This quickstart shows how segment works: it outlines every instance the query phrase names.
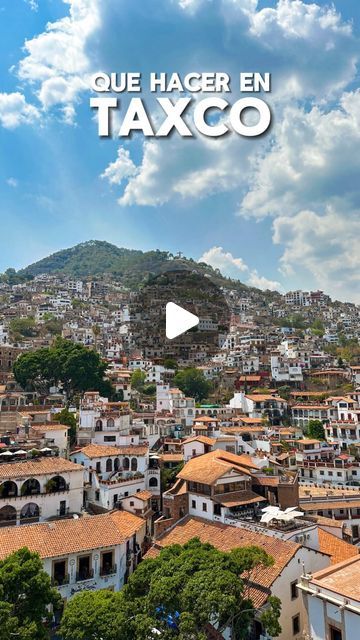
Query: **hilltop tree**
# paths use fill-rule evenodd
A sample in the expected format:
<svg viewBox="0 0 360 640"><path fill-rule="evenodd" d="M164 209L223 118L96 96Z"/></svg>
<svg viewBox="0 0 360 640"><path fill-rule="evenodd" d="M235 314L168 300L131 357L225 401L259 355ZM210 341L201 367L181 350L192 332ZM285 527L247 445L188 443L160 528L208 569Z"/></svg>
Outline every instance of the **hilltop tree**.
<svg viewBox="0 0 360 640"><path fill-rule="evenodd" d="M233 630L232 637L238 640L244 640L248 637L249 625L256 612L251 601L246 597L244 575L248 579L261 569L272 565L273 561L262 549L255 547L239 548L227 553L218 550L208 543L203 544L195 537L183 546L173 545L162 550L158 557L144 560L130 577L128 582L119 593L90 592L77 595L66 605L62 621L61 634L64 640L87 640L91 637L106 640L137 640L161 638L168 640L205 640L207 624L211 621L220 631L230 626ZM276 598L269 598L269 608L262 618L269 634L276 637L281 631L278 621L280 613L280 601Z"/></svg>
<svg viewBox="0 0 360 640"><path fill-rule="evenodd" d="M50 637L49 628L44 624L44 620L50 621L51 615L48 608L51 604L55 609L60 606L61 598L57 590L52 588L49 576L43 569L41 560L38 554L30 552L28 548L21 548L0 562L0 618L1 630L0 635L2 640L9 640L16 637L22 640L44 640Z"/></svg>
<svg viewBox="0 0 360 640"><path fill-rule="evenodd" d="M24 388L35 388L39 383L48 387L61 383L69 397L90 390L97 390L104 395L112 397L113 389L110 383L103 379L107 365L96 352L85 347L59 337L55 341L53 346L23 354L15 361L13 370L16 381Z"/></svg>
<svg viewBox="0 0 360 640"><path fill-rule="evenodd" d="M180 390L184 392L186 396L192 397L199 402L208 396L212 387L211 383L207 381L202 371L195 368L190 367L177 372L174 378L174 383Z"/></svg>

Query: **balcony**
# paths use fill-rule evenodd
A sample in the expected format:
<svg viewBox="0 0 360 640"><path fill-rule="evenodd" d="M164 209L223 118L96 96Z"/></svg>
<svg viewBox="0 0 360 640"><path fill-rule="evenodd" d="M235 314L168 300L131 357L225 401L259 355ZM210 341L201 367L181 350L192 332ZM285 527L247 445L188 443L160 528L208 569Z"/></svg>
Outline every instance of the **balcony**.
<svg viewBox="0 0 360 640"><path fill-rule="evenodd" d="M103 577L113 575L117 573L117 565L115 564L109 567L108 566L102 567L100 569L100 576Z"/></svg>
<svg viewBox="0 0 360 640"><path fill-rule="evenodd" d="M66 576L55 576L51 578L51 585L54 587L58 587L66 585L68 585L70 581L70 577L69 574L64 575Z"/></svg>
<svg viewBox="0 0 360 640"><path fill-rule="evenodd" d="M88 571L77 572L76 575L76 582L83 582L92 579L94 576L94 571L93 569L89 569Z"/></svg>

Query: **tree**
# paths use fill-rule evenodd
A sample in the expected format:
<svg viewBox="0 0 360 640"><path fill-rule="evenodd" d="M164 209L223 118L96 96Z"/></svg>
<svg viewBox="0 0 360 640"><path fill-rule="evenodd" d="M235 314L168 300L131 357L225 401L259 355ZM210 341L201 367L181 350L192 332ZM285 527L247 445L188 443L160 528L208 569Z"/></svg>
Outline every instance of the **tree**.
<svg viewBox="0 0 360 640"><path fill-rule="evenodd" d="M79 594L70 600L65 609L60 630L63 640L88 640L92 639L113 640L151 640L161 636L166 640L206 640L206 626L210 622L221 631L229 627L233 629L232 637L237 640L248 639L249 626L256 612L246 592L246 582L251 580L260 569L271 566L273 561L262 548L252 547L235 549L228 553L217 550L209 543L202 544L196 537L183 546L173 545L162 550L158 557L144 560L130 577L127 584L119 593L93 592ZM269 607L263 618L268 633L274 636L281 632L278 621L280 613L280 601L276 598L269 598Z"/></svg>
<svg viewBox="0 0 360 640"><path fill-rule="evenodd" d="M39 334L37 330L34 317L30 316L25 318L15 318L11 320L9 325L10 333L15 339L19 339L19 337L33 337Z"/></svg>
<svg viewBox="0 0 360 640"><path fill-rule="evenodd" d="M320 420L310 420L308 424L308 435L312 438L320 440L325 440L325 432L323 424Z"/></svg>
<svg viewBox="0 0 360 640"><path fill-rule="evenodd" d="M46 331L52 335L61 335L63 326L62 320L51 317L44 322L44 327Z"/></svg>
<svg viewBox="0 0 360 640"><path fill-rule="evenodd" d="M178 369L178 365L177 361L173 358L165 358L163 362L163 366L167 369L173 370L177 370Z"/></svg>
<svg viewBox="0 0 360 640"><path fill-rule="evenodd" d="M146 373L139 369L135 369L137 370L134 370L131 376L131 384L132 388L138 391L141 391L144 385L146 378Z"/></svg>
<svg viewBox="0 0 360 640"><path fill-rule="evenodd" d="M70 410L66 407L59 412L54 415L54 420L62 424L70 427L69 433L70 445L74 444L76 440L77 427L77 423L76 418L74 413L69 411Z"/></svg>
<svg viewBox="0 0 360 640"><path fill-rule="evenodd" d="M195 368L190 367L177 372L174 378L174 383L180 390L184 392L186 396L193 397L198 402L207 397L210 392L212 387L211 383L207 381L202 371Z"/></svg>
<svg viewBox="0 0 360 640"><path fill-rule="evenodd" d="M75 394L91 390L97 390L103 395L112 397L114 391L110 382L104 379L105 372L107 365L95 351L88 349L82 345L58 337L52 346L21 355L14 364L13 370L16 381L24 388L35 388L40 384L49 387L61 383L70 398Z"/></svg>
<svg viewBox="0 0 360 640"><path fill-rule="evenodd" d="M42 640L50 637L49 628L44 624L44 620L50 621L51 615L48 607L52 606L56 609L60 606L61 598L57 590L52 588L49 576L42 568L42 562L38 554L30 552L28 548L23 548L8 556L0 562L0 608L1 640L9 640L14 637L23 640Z"/></svg>
<svg viewBox="0 0 360 640"><path fill-rule="evenodd" d="M73 598L65 608L61 624L61 637L65 640L87 640L94 639L111 640L120 639L120 629L124 626L125 620L124 615L119 608L119 594L104 590L92 592L88 591L81 592Z"/></svg>

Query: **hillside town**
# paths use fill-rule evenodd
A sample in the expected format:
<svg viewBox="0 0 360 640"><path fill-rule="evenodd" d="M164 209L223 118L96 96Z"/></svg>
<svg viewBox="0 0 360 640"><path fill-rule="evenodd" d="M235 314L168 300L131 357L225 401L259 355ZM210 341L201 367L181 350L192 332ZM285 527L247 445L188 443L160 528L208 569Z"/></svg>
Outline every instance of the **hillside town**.
<svg viewBox="0 0 360 640"><path fill-rule="evenodd" d="M292 291L284 295L233 285L231 281L222 289L230 310L230 329L212 355L198 348L177 359L141 352L132 343L131 286L112 276L75 278L61 273L44 273L22 279L11 273L0 282L0 560L24 547L40 555L43 567L65 603L83 591L121 590L144 560L158 558L169 545L184 545L195 538L223 552L257 546L273 558L272 566L260 567L247 583L254 610L247 637L252 640L340 640L357 637L360 610L360 306L331 300L323 291ZM77 354L95 354L102 366L101 387L93 388L85 365L76 360L76 370L61 379L55 359L69 344L78 346ZM209 640L237 638L230 624L224 628L209 618L206 633ZM272 633L264 621L274 596L281 602L278 633ZM30 372L29 354L38 354L39 366ZM54 356L44 375L43 359ZM73 385L83 365L81 386Z"/></svg>

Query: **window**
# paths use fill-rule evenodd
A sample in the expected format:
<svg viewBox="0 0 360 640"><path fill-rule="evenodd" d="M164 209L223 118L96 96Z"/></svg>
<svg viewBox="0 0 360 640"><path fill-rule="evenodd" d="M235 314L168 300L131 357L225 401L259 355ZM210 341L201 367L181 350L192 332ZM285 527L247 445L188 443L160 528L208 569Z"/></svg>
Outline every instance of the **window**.
<svg viewBox="0 0 360 640"><path fill-rule="evenodd" d="M292 625L293 635L296 635L300 633L300 615L298 614L292 618Z"/></svg>
<svg viewBox="0 0 360 640"><path fill-rule="evenodd" d="M333 627L330 627L330 640L342 640L342 633L340 630Z"/></svg>
<svg viewBox="0 0 360 640"><path fill-rule="evenodd" d="M329 476L333 476L333 472L331 471L329 471Z"/></svg>
<svg viewBox="0 0 360 640"><path fill-rule="evenodd" d="M103 437L104 442L115 442L116 440L116 436L104 436L104 439Z"/></svg>
<svg viewBox="0 0 360 640"><path fill-rule="evenodd" d="M193 500L191 502L191 507L194 509L196 509L196 502L197 501Z"/></svg>
<svg viewBox="0 0 360 640"><path fill-rule="evenodd" d="M322 475L324 475L324 471L322 469L320 472L320 475L324 476Z"/></svg>
<svg viewBox="0 0 360 640"><path fill-rule="evenodd" d="M297 582L298 581L293 581L290 586L291 588L291 598L292 600L297 598L298 597Z"/></svg>
<svg viewBox="0 0 360 640"><path fill-rule="evenodd" d="M207 511L207 503L203 503L202 506L202 511L205 512Z"/></svg>
<svg viewBox="0 0 360 640"><path fill-rule="evenodd" d="M134 501L130 501L130 506L134 507L132 506L134 506Z"/></svg>
<svg viewBox="0 0 360 640"><path fill-rule="evenodd" d="M98 491L95 492L95 497L96 501L99 501L100 499L100 492Z"/></svg>
<svg viewBox="0 0 360 640"><path fill-rule="evenodd" d="M101 463L102 462L98 461L96 463L96 471L97 473L101 473Z"/></svg>
<svg viewBox="0 0 360 640"><path fill-rule="evenodd" d="M342 473L341 472L337 472L337 476L340 477L341 477Z"/></svg>

